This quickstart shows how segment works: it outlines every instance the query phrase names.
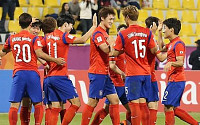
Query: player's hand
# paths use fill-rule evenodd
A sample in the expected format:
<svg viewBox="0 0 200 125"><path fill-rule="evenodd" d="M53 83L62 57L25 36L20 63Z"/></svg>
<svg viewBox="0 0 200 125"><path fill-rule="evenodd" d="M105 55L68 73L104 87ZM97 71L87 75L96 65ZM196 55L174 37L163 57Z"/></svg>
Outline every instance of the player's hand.
<svg viewBox="0 0 200 125"><path fill-rule="evenodd" d="M125 78L126 78L124 71L121 75L122 80L125 82Z"/></svg>
<svg viewBox="0 0 200 125"><path fill-rule="evenodd" d="M159 20L158 31L162 31L163 25L163 24L162 20Z"/></svg>
<svg viewBox="0 0 200 125"><path fill-rule="evenodd" d="M171 68L172 62L168 62L164 67L164 71L169 72L167 71L171 70Z"/></svg>
<svg viewBox="0 0 200 125"><path fill-rule="evenodd" d="M93 16L93 26L97 27L97 19L96 12Z"/></svg>
<svg viewBox="0 0 200 125"><path fill-rule="evenodd" d="M64 58L56 58L56 61L55 61L58 65L62 65L66 63Z"/></svg>
<svg viewBox="0 0 200 125"><path fill-rule="evenodd" d="M107 43L108 42L110 46L113 46L114 42L115 44L115 39L113 37L109 36L107 39Z"/></svg>
<svg viewBox="0 0 200 125"><path fill-rule="evenodd" d="M48 64L45 66L44 67L44 75L46 76L48 74L49 68L50 68Z"/></svg>
<svg viewBox="0 0 200 125"><path fill-rule="evenodd" d="M2 58L0 56L0 65L2 65Z"/></svg>

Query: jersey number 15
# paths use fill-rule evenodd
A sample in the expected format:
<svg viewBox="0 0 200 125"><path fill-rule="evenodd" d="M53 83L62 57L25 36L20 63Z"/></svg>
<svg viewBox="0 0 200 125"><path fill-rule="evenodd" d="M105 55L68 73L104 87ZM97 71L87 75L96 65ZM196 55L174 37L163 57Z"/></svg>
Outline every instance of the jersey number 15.
<svg viewBox="0 0 200 125"><path fill-rule="evenodd" d="M140 56L142 58L144 58L145 57L146 49L145 45L143 45L145 42L145 40L139 40L137 44L137 40L133 40L135 41L132 41L133 46L134 44L135 51L135 55L136 59ZM138 52L141 51L142 50L142 52ZM138 44L140 45L137 45Z"/></svg>

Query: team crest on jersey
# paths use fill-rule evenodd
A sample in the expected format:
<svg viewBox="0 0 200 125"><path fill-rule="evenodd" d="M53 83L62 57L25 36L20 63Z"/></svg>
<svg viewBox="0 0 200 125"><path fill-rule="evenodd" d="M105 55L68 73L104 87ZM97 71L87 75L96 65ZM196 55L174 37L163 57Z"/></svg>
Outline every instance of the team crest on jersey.
<svg viewBox="0 0 200 125"><path fill-rule="evenodd" d="M102 41L102 39L100 35L98 38L97 36L97 41L98 43Z"/></svg>
<svg viewBox="0 0 200 125"><path fill-rule="evenodd" d="M180 51L180 54L183 54L183 51Z"/></svg>
<svg viewBox="0 0 200 125"><path fill-rule="evenodd" d="M73 39L74 37L74 36L69 34L68 37L68 38Z"/></svg>
<svg viewBox="0 0 200 125"><path fill-rule="evenodd" d="M40 41L37 41L37 45L41 47L42 47L42 45Z"/></svg>

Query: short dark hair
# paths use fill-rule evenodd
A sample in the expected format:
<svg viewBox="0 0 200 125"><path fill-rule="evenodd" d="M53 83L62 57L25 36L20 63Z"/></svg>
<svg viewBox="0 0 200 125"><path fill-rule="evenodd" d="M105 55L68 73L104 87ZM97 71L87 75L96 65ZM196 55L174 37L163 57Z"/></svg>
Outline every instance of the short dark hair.
<svg viewBox="0 0 200 125"><path fill-rule="evenodd" d="M53 17L46 17L42 22L42 30L44 33L44 34L53 32L55 30L56 26L57 26L56 21Z"/></svg>
<svg viewBox="0 0 200 125"><path fill-rule="evenodd" d="M69 24L70 23L74 25L75 23L75 21L72 15L70 14L63 14L65 15L60 15L57 19L57 23L58 27L60 27L66 22Z"/></svg>
<svg viewBox="0 0 200 125"><path fill-rule="evenodd" d="M122 24L121 24L117 27L117 31L118 31L122 28L125 28L126 30L127 26L128 25Z"/></svg>
<svg viewBox="0 0 200 125"><path fill-rule="evenodd" d="M124 17L127 17L128 16L130 20L135 21L137 21L139 16L139 12L137 7L132 5L130 5L128 6L123 8L123 9L122 13Z"/></svg>
<svg viewBox="0 0 200 125"><path fill-rule="evenodd" d="M156 24L157 27L159 24L159 18L151 16L149 17L145 20L146 27L149 28L150 28L152 24L153 27L153 22L157 23Z"/></svg>
<svg viewBox="0 0 200 125"><path fill-rule="evenodd" d="M181 21L176 18L169 18L165 20L164 20L163 24L167 26L169 29L173 28L174 30L174 34L177 35L178 35L181 29Z"/></svg>
<svg viewBox="0 0 200 125"><path fill-rule="evenodd" d="M19 17L19 24L21 27L23 29L27 28L32 22L32 16L30 14L26 13L22 13Z"/></svg>
<svg viewBox="0 0 200 125"><path fill-rule="evenodd" d="M42 29L42 21L39 19L35 19L35 23L34 21L31 25L31 27L40 27L38 28Z"/></svg>
<svg viewBox="0 0 200 125"><path fill-rule="evenodd" d="M98 13L99 21L100 23L101 21L101 17L105 19L108 15L111 15L109 14L115 15L115 13L114 8L110 7L104 7L100 9Z"/></svg>

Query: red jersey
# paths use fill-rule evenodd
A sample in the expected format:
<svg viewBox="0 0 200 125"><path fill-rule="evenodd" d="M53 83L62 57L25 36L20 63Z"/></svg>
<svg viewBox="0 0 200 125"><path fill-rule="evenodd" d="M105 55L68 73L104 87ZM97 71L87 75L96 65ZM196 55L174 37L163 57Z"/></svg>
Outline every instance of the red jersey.
<svg viewBox="0 0 200 125"><path fill-rule="evenodd" d="M56 58L60 57L65 59L66 63L67 61L69 48L69 44L73 42L76 37L73 36L68 33L63 33L63 32L59 30L58 30L53 31L53 32L46 35L45 36L42 42L43 46L47 50L49 55L52 57ZM67 63L61 66L56 64L55 62L48 62L48 63L50 67L49 71L47 76L67 76L68 74L68 72Z"/></svg>
<svg viewBox="0 0 200 125"><path fill-rule="evenodd" d="M185 59L185 45L183 41L178 37L177 37L171 41L170 42L168 46L167 47L167 62L176 62L176 57L179 56L184 56ZM175 67L171 66L171 71L170 69L167 73L168 81L172 81L177 82L182 81L186 81L184 70L184 67L183 66L179 67Z"/></svg>
<svg viewBox="0 0 200 125"><path fill-rule="evenodd" d="M116 73L110 69L109 70L110 77L113 82L115 86L120 87L124 86L124 82L122 78L121 79L121 75ZM122 54L118 56L116 62L116 64L120 70L121 69L124 73L125 71L125 54Z"/></svg>
<svg viewBox="0 0 200 125"><path fill-rule="evenodd" d="M36 48L37 49L40 49L41 47L40 39L36 36L30 33L26 30L23 30L17 34L11 35L6 41L4 48L8 50L9 49L13 50L12 51L13 56L15 61L14 66L13 76L17 71L22 70L31 70L36 71L39 75L37 64L37 57L35 53Z"/></svg>
<svg viewBox="0 0 200 125"><path fill-rule="evenodd" d="M156 82L157 80L156 81L155 67L156 59L156 55L151 53L150 49L149 48L147 52L148 54L148 59L150 67L151 73L151 82ZM155 44L156 46L157 44L157 43L155 39L154 38Z"/></svg>
<svg viewBox="0 0 200 125"><path fill-rule="evenodd" d="M153 48L155 47L155 43L153 39L153 36L149 29L136 25L131 25L126 29L120 32L115 43L115 44L114 48L119 51L123 48L124 48L125 55L126 61L126 76L145 75L150 75L150 68L147 57L147 49Z"/></svg>
<svg viewBox="0 0 200 125"><path fill-rule="evenodd" d="M107 33L102 27L98 26L93 33L93 35L91 37L90 42L91 40L90 47L90 65L88 73L89 71L89 73L98 74L108 74L109 60L108 54L104 53L99 47L101 44L106 43L108 45L109 45L107 41L108 36L109 37Z"/></svg>

